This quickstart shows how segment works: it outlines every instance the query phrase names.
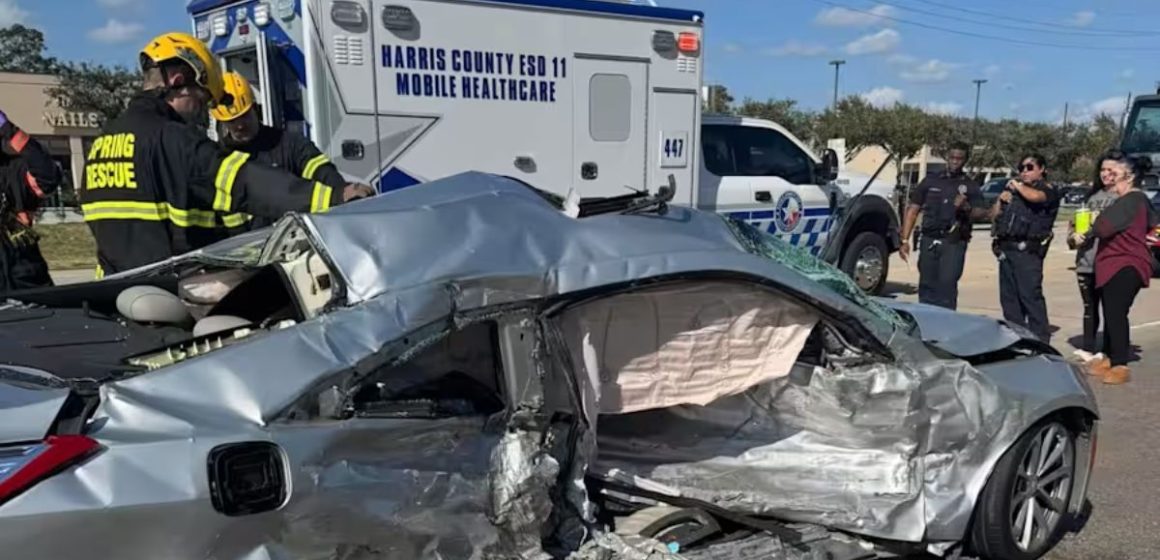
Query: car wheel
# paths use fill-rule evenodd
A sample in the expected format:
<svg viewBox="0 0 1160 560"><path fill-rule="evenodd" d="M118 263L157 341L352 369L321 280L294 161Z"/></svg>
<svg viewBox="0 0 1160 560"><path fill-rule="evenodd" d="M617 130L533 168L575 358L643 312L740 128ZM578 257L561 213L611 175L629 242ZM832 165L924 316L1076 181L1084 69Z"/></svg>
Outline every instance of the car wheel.
<svg viewBox="0 0 1160 560"><path fill-rule="evenodd" d="M840 268L854 279L859 288L868 293L874 295L880 293L885 284L889 269L889 253L884 237L874 232L863 232L854 237L853 241L844 253Z"/></svg>
<svg viewBox="0 0 1160 560"><path fill-rule="evenodd" d="M996 465L976 507L971 534L971 547L982 560L1033 560L1041 557L1061 539L1067 528L1068 512L1076 466L1076 435L1063 423L1055 419L1038 424L1021 436Z"/></svg>

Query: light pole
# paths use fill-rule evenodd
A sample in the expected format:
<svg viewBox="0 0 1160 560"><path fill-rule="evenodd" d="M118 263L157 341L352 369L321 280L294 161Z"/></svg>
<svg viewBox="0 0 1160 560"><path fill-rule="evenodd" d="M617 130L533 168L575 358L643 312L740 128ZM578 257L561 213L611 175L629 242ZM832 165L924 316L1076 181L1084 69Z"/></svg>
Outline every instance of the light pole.
<svg viewBox="0 0 1160 560"><path fill-rule="evenodd" d="M835 110L838 102L839 71L840 66L847 62L844 60L832 60L828 63L834 66L835 70L834 85L833 102L833 106Z"/></svg>

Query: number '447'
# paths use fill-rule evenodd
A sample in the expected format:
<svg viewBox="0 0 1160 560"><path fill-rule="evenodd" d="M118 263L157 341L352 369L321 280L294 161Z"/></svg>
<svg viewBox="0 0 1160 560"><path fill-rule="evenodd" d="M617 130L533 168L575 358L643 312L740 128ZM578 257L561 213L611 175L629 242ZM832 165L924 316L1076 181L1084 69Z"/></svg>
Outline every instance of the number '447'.
<svg viewBox="0 0 1160 560"><path fill-rule="evenodd" d="M666 139L663 148L666 157L674 158L678 158L682 156L684 144L684 139Z"/></svg>

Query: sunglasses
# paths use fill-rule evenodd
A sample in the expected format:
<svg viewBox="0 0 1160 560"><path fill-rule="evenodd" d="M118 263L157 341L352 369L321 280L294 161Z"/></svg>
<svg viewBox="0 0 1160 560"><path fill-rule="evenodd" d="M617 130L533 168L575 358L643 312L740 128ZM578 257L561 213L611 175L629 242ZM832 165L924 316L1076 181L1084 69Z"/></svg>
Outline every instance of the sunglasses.
<svg viewBox="0 0 1160 560"><path fill-rule="evenodd" d="M1021 164L1017 169L1020 171L1032 171L1038 168L1036 165L1032 163Z"/></svg>

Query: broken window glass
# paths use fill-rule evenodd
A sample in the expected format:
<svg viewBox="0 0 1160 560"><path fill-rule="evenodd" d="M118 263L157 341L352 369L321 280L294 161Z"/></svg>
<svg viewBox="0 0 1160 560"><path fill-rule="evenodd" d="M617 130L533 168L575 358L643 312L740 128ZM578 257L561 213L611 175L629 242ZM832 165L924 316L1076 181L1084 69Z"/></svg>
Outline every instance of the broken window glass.
<svg viewBox="0 0 1160 560"><path fill-rule="evenodd" d="M721 214L721 219L725 220L736 237L748 252L766 257L801 274L807 278L832 290L859 306L868 310L875 316L896 328L909 331L912 327L902 316L878 302L857 286L851 277L834 266L800 248L794 246L770 234L763 232L749 224Z"/></svg>

